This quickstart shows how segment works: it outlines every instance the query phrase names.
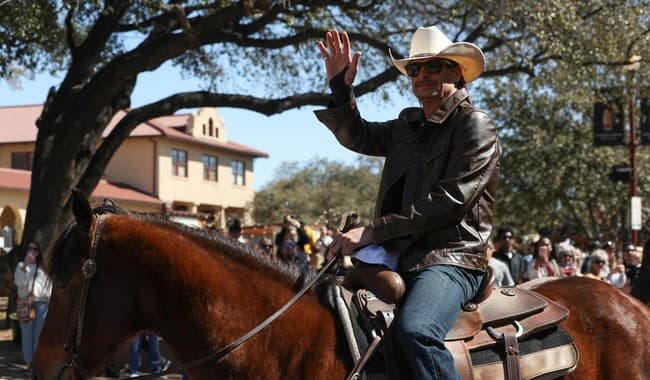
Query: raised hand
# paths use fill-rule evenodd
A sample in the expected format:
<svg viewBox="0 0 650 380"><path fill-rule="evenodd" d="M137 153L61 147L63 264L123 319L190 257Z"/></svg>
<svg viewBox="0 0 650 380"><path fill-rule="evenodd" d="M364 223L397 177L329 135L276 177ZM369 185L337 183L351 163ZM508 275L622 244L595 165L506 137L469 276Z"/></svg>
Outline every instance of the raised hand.
<svg viewBox="0 0 650 380"><path fill-rule="evenodd" d="M351 86L357 74L359 60L361 52L356 51L352 57L350 54L350 42L348 34L345 31L340 34L336 29L326 33L327 48L322 41L318 41L318 46L325 63L328 80L330 80L346 68L348 68L345 75L344 81L347 86Z"/></svg>

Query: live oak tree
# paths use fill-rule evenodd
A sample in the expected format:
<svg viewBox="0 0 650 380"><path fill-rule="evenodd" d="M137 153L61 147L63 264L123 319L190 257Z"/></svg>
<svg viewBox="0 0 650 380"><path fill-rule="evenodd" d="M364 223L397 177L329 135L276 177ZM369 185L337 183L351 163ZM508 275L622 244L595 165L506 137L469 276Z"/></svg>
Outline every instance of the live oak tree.
<svg viewBox="0 0 650 380"><path fill-rule="evenodd" d="M491 111L502 104L517 104L515 96L546 97L556 110L567 98L555 96L574 90L582 101L555 123L569 123L582 130L588 127L587 90L609 81L632 53L648 58L648 8L644 1L611 2L523 1L488 2L475 0L432 2L428 0L398 1L251 1L174 0L165 2L149 0L36 1L0 0L0 14L13 14L16 18L0 17L0 34L12 49L0 52L0 74L6 79L10 74L60 69L64 76L60 84L50 90L39 120L32 179L23 240L35 240L47 245L60 229L67 213L65 206L73 186L91 194L113 154L135 126L154 117L171 114L180 109L204 106L239 107L269 115L305 105L326 105L328 100L321 59L314 44L331 27L349 31L355 48L363 52L362 68L354 88L357 96L375 92L378 101L388 101L398 94L408 94L408 83L391 65L386 54L389 48L396 57L407 56L410 37L416 26L439 25L452 39L474 42L486 52L488 66L483 78L471 86L478 103ZM134 108L104 139L102 133L117 111L131 106L131 97L139 75L156 69L169 61L185 73L205 80L206 86L194 92L162 95L160 100ZM528 144L518 127L539 119L539 115L514 108L507 114L495 111L496 122L507 125L504 136L504 168L519 165L509 160L509 138ZM517 205L520 188L506 184L500 193L499 210L509 211L511 201ZM508 83L521 86L522 92L510 94ZM639 73L638 83L647 83L647 75ZM19 18L31 22L21 28ZM581 184L587 192L592 182Z"/></svg>
<svg viewBox="0 0 650 380"><path fill-rule="evenodd" d="M506 80L494 80L480 88L483 104L498 121L499 131L504 149L501 180L497 205L497 223L511 224L524 233L542 231L558 238L575 237L583 240L629 239L630 184L612 182L608 177L612 165L630 161L629 146L594 147L594 111L595 91L606 87L617 88L619 96L627 96L625 104L626 125L629 125L629 100L632 94L635 98L648 97L650 22L649 2L615 2L591 1L586 2L547 2L536 4L512 2L509 13L523 17L513 17L512 22L536 35L531 46L519 46L532 54L544 51L549 60L537 65L530 75L511 76ZM646 179L650 163L650 147L640 146L637 150L638 195L648 196L650 185ZM628 58L635 54L643 59L633 81L629 71L624 71ZM648 231L645 225L639 241L644 242ZM638 130L641 120L637 107L635 122ZM650 214L646 205L643 212L646 222Z"/></svg>
<svg viewBox="0 0 650 380"><path fill-rule="evenodd" d="M290 214L308 224L330 224L337 227L343 214L351 212L357 213L363 222L367 223L373 218L375 197L378 189L379 176L383 160L375 157L360 157L354 166L322 158L318 158L305 162L285 162L278 168L274 180L256 193L252 208L255 221L261 224L279 224L285 215Z"/></svg>

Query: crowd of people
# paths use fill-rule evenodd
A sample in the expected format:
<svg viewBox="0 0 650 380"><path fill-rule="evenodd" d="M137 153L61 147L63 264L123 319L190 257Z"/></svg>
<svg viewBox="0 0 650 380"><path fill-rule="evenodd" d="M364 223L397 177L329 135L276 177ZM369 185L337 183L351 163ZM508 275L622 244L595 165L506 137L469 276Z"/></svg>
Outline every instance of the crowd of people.
<svg viewBox="0 0 650 380"><path fill-rule="evenodd" d="M295 264L302 270L309 268L319 269L324 262L326 249L333 241L337 231L326 225L312 226L289 215L285 215L279 228L275 235L263 236L255 238L247 238L242 235L242 222L236 218L228 225L227 236L243 244L247 244L260 253L280 262Z"/></svg>
<svg viewBox="0 0 650 380"><path fill-rule="evenodd" d="M516 237L512 227L504 226L498 229L491 245L493 252L488 251L489 263L495 273L495 280L498 286L512 286L523 282L546 277L559 277L582 276L606 282L626 293L631 294L639 280L643 255L643 247L636 246L631 242L616 242L609 240L602 242L594 242L584 247L568 239L553 241L548 237L537 234L525 235Z"/></svg>
<svg viewBox="0 0 650 380"><path fill-rule="evenodd" d="M501 226L488 244L487 252L488 262L494 273L496 286L503 287L513 286L528 281L546 277L557 277L582 276L604 281L629 294L639 279L644 247L636 246L631 242L597 241L583 247L569 239L557 240L537 233L517 235L511 226ZM279 261L296 264L303 269L309 268L318 269L323 265L326 250L339 232L326 225L312 227L286 214L279 230L273 239L269 236L247 240L257 251Z"/></svg>

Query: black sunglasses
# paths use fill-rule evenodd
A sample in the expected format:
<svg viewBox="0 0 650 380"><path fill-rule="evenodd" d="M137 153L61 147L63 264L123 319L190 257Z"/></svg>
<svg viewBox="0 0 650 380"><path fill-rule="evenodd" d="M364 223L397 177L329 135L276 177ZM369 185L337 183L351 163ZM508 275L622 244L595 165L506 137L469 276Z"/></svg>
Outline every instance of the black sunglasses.
<svg viewBox="0 0 650 380"><path fill-rule="evenodd" d="M441 72L444 66L452 66L452 64L448 62L443 60L438 59L419 63L411 63L405 66L405 69L408 76L412 77L416 77L419 75L422 65L428 73L432 74L436 74Z"/></svg>

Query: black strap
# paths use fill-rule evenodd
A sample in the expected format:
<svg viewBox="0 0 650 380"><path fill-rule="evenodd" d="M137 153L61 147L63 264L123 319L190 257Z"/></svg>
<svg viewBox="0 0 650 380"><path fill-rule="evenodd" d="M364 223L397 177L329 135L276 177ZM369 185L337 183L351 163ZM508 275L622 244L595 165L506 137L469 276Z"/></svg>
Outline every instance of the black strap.
<svg viewBox="0 0 650 380"><path fill-rule="evenodd" d="M503 339L505 351L506 365L506 380L520 380L519 353L518 340L515 334L504 334Z"/></svg>

